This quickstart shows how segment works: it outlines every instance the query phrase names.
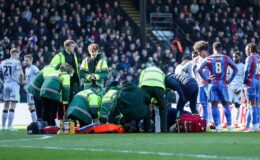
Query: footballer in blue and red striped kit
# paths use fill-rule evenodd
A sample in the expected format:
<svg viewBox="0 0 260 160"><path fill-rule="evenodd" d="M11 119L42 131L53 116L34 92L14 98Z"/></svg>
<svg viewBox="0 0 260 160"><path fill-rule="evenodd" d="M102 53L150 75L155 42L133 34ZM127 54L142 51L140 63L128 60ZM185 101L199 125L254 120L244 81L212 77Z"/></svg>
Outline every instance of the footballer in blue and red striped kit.
<svg viewBox="0 0 260 160"><path fill-rule="evenodd" d="M249 102L249 104L252 122L253 126L252 131L259 131L260 115L260 108L257 106L260 104L258 104L260 96L260 57L257 53L257 45L254 43L250 43L246 46L245 50L247 57L245 65L245 78L244 82L246 85L246 97Z"/></svg>
<svg viewBox="0 0 260 160"><path fill-rule="evenodd" d="M194 70L194 76L198 83L199 87L199 89L198 102L202 105L203 109L203 118L205 118L207 123L207 126L209 126L208 106L208 97L209 99L208 92L208 81L201 78L201 77L198 72L198 68L205 58L207 57L208 53L209 45L208 47L208 42L201 40L194 43L193 48L197 53L198 51L199 56L194 59L194 63L195 63L193 70ZM208 68L204 68L204 70L202 70L203 74L207 77L208 80L209 73Z"/></svg>
<svg viewBox="0 0 260 160"><path fill-rule="evenodd" d="M237 68L235 64L232 59L225 55L221 54L222 50L222 46L220 42L217 42L213 43L213 55L209 56L203 60L198 70L199 73L204 80L208 80L209 84L210 84L209 88L210 94L209 98L211 102L212 107L212 111L213 117L217 132L221 132L222 129L220 121L220 113L218 107L218 101L222 101L221 102L225 109L225 115L227 120L228 126L228 131L232 131L232 127L231 114L228 101L229 101L229 99L227 85L228 84L233 80L237 73ZM228 80L226 79L228 66L230 66L233 71L232 75L231 76ZM203 69L207 67L210 73L209 80L203 72Z"/></svg>

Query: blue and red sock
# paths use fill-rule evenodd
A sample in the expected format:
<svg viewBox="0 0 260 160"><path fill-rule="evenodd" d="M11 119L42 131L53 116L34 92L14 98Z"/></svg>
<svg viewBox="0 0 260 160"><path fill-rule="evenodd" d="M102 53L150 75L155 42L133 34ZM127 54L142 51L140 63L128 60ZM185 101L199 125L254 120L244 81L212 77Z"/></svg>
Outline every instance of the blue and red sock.
<svg viewBox="0 0 260 160"><path fill-rule="evenodd" d="M220 125L220 113L218 107L219 106L212 106L212 112L213 118L215 125L216 126Z"/></svg>
<svg viewBox="0 0 260 160"><path fill-rule="evenodd" d="M208 111L207 106L208 108L207 104L202 104L203 108L203 118L206 119L206 123L208 124L209 123L208 120L209 122L208 117Z"/></svg>
<svg viewBox="0 0 260 160"><path fill-rule="evenodd" d="M252 124L254 125L258 124L258 107L257 106L253 106L251 111L252 119Z"/></svg>
<svg viewBox="0 0 260 160"><path fill-rule="evenodd" d="M250 127L251 121L252 120L251 113L251 109L247 109L246 122L246 126L244 127L249 128Z"/></svg>
<svg viewBox="0 0 260 160"><path fill-rule="evenodd" d="M229 105L225 106L224 105L225 110L225 114L228 126L231 126L232 124L231 113Z"/></svg>

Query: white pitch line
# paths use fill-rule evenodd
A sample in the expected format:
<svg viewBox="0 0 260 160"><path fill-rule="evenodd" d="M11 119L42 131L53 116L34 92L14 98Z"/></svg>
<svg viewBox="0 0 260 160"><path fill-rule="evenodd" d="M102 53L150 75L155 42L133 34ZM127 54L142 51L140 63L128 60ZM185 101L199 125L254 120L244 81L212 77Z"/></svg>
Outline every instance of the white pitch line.
<svg viewBox="0 0 260 160"><path fill-rule="evenodd" d="M53 137L48 135L42 135L44 136L33 138L24 139L20 139L6 140L0 140L0 142L7 142L20 141L25 141L36 140L40 140L49 139Z"/></svg>
<svg viewBox="0 0 260 160"><path fill-rule="evenodd" d="M179 153L169 152L162 152L144 151L125 150L115 150L105 149L87 148L73 148L59 147L55 147L37 146L24 146L18 145L20 146L12 145L0 145L0 147L4 147L13 148L15 147L20 148L34 148L39 149L58 150L65 150L82 151L101 152L107 152L118 153L131 154L148 155L167 156L186 157L194 158L209 159L216 159L235 160L258 160L255 158L248 158L236 157L226 156L212 155L194 154Z"/></svg>

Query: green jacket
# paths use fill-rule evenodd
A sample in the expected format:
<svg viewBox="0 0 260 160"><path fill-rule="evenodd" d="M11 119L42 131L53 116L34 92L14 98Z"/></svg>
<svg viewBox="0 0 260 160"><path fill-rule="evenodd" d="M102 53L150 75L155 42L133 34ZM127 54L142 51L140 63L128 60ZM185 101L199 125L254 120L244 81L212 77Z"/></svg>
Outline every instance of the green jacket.
<svg viewBox="0 0 260 160"><path fill-rule="evenodd" d="M51 65L55 66L56 70L60 69L61 64L67 63L71 65L75 71L73 76L73 80L74 79L76 83L80 84L79 77L79 69L77 57L75 53L73 53L74 60L75 64L74 64L70 62L69 63L65 56L67 54L65 50L64 50L54 56L50 63Z"/></svg>
<svg viewBox="0 0 260 160"><path fill-rule="evenodd" d="M149 115L150 110L149 107L150 101L150 97L141 89L134 84L132 83L126 83L117 93L109 114L109 122L113 123L117 123L120 117L120 113L126 118L130 120L139 120L145 118Z"/></svg>
<svg viewBox="0 0 260 160"><path fill-rule="evenodd" d="M105 59L100 56L102 55L98 55L95 59L91 59L90 57L86 57L82 62L80 69L80 78L83 79L84 83L84 88L86 89L91 83L91 76L95 76L96 80L97 80L97 84L104 86L104 82L105 80L108 76L108 67L107 63Z"/></svg>
<svg viewBox="0 0 260 160"><path fill-rule="evenodd" d="M51 65L48 65L44 67L36 76L32 82L32 83L29 84L28 89L28 90L33 96L40 97L40 91L45 78L47 75L55 71L55 67Z"/></svg>
<svg viewBox="0 0 260 160"><path fill-rule="evenodd" d="M68 104L68 102L70 94L70 75L66 72L55 71L47 75L41 88L40 95L42 97L48 98L56 101L61 102L64 104Z"/></svg>
<svg viewBox="0 0 260 160"><path fill-rule="evenodd" d="M115 86L114 86L110 88L109 89L102 98L102 104L101 106L99 118L100 122L105 123L108 121L108 115L112 104L114 99L115 98L117 93L120 88Z"/></svg>
<svg viewBox="0 0 260 160"><path fill-rule="evenodd" d="M67 117L73 116L75 118L79 119L84 122L88 124L90 124L91 123L93 119L97 119L98 117L98 111L101 104L101 98L96 93L89 89L87 90L85 90L81 91L74 96L68 107L66 114Z"/></svg>
<svg viewBox="0 0 260 160"><path fill-rule="evenodd" d="M140 87L144 86L159 87L163 88L164 90L166 89L165 84L165 75L162 70L156 67L149 67L145 69L141 72L141 73L139 81L139 85Z"/></svg>

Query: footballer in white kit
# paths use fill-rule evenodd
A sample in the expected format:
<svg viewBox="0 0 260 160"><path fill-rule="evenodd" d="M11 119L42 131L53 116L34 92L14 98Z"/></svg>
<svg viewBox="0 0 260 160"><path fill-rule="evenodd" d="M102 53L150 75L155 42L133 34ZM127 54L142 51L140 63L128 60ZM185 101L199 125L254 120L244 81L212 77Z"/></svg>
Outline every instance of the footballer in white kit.
<svg viewBox="0 0 260 160"><path fill-rule="evenodd" d="M229 101L230 104L234 104L237 110L237 113L235 123L235 127L238 128L239 128L238 124L239 114L241 102L242 92L245 87L244 83L243 85L244 79L244 69L245 65L244 64L240 62L241 55L240 52L235 52L234 54L233 52L232 58L235 63L236 66L238 70L237 74L231 83L228 85ZM232 74L232 69L229 67L227 73L229 78Z"/></svg>
<svg viewBox="0 0 260 160"><path fill-rule="evenodd" d="M4 106L2 117L2 129L5 130L6 122L8 117L8 127L7 129L11 131L15 131L12 126L13 121L14 117L14 113L16 105L19 100L20 94L19 96L20 89L20 85L23 81L24 75L22 69L21 64L19 60L19 56L20 52L16 49L15 48L11 49L10 54L11 55L10 59L7 59L2 62L0 70L4 78L4 88L3 92Z"/></svg>
<svg viewBox="0 0 260 160"><path fill-rule="evenodd" d="M26 93L27 91L27 102L29 106L29 109L31 113L31 117L33 122L36 122L37 118L36 110L35 108L35 104L34 100L33 95L28 92L28 87L29 85L33 80L37 74L38 74L39 70L36 66L32 64L33 60L33 57L30 55L26 55L24 58L26 68L25 71L25 82L24 82Z"/></svg>
<svg viewBox="0 0 260 160"><path fill-rule="evenodd" d="M244 69L245 65L239 61L241 56L239 52L234 52L236 53L233 53L232 57L235 63L237 68L238 68L238 72L234 79L233 80L228 86L229 94L229 101L230 103L234 103L238 109L241 103L242 90L246 87L245 86L243 83L244 79ZM228 71L228 76L231 76L232 74L232 70L229 66Z"/></svg>

